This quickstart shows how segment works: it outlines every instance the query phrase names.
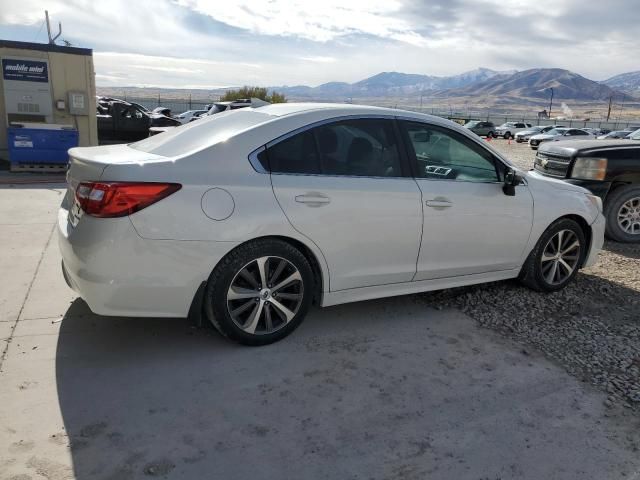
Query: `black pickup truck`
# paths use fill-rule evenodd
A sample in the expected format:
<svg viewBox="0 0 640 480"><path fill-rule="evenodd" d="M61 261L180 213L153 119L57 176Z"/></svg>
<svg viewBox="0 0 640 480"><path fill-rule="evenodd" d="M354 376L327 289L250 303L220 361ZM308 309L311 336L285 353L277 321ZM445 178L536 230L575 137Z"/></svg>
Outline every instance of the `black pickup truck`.
<svg viewBox="0 0 640 480"><path fill-rule="evenodd" d="M98 136L101 143L107 141L134 141L149 137L149 128L154 127L181 126L179 121L157 112L150 112L140 105L116 99L101 97L98 101L98 112L97 116Z"/></svg>
<svg viewBox="0 0 640 480"><path fill-rule="evenodd" d="M602 199L604 214L606 218L606 233L609 238L622 242L640 242L640 133L628 140L578 140L543 143L538 150L534 164L534 169L541 174L562 179L570 183L584 187Z"/></svg>

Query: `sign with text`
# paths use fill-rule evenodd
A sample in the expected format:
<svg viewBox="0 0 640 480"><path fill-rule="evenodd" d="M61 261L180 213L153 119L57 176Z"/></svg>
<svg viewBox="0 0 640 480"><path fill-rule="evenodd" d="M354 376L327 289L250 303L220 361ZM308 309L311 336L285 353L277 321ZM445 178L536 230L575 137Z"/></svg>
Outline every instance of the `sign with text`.
<svg viewBox="0 0 640 480"><path fill-rule="evenodd" d="M46 62L41 61L14 59L6 59L2 59L2 65L3 79L8 80L18 81L39 82L48 83L48 67Z"/></svg>

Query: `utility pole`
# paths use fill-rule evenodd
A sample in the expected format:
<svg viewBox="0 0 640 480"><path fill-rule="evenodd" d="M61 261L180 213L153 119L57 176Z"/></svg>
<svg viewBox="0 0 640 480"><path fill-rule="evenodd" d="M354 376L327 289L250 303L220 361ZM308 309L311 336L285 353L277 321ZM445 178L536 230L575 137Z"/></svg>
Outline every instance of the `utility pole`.
<svg viewBox="0 0 640 480"><path fill-rule="evenodd" d="M58 24L59 30L56 36L52 38L50 24L48 12L49 11L45 10L45 17L46 23L49 42L49 44L55 44L55 40L61 35L62 31L61 26L61 22Z"/></svg>
<svg viewBox="0 0 640 480"><path fill-rule="evenodd" d="M423 110L423 98L424 94L422 90L421 92L420 99L420 112L424 111Z"/></svg>
<svg viewBox="0 0 640 480"><path fill-rule="evenodd" d="M611 115L612 103L613 95L611 95L609 100L608 111L606 121L609 122L610 116Z"/></svg>
<svg viewBox="0 0 640 480"><path fill-rule="evenodd" d="M624 106L625 95L623 92L622 97L621 104L617 119L618 121L620 120L622 111Z"/></svg>
<svg viewBox="0 0 640 480"><path fill-rule="evenodd" d="M549 113L548 114L550 120L551 118L552 106L553 102L554 90L552 87L550 87L551 93L549 109Z"/></svg>

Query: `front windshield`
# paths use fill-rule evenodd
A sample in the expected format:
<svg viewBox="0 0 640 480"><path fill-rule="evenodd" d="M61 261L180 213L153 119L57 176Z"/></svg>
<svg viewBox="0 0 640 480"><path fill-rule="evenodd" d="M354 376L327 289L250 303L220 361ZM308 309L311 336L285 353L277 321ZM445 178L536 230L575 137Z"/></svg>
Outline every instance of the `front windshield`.
<svg viewBox="0 0 640 480"><path fill-rule="evenodd" d="M474 127L479 124L479 122L477 121L468 121L463 127L470 128Z"/></svg>

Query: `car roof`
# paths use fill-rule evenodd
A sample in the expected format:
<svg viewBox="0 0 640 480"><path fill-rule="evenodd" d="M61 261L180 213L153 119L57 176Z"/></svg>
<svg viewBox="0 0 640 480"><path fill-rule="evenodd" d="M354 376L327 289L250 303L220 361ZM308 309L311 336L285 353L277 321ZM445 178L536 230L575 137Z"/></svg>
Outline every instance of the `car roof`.
<svg viewBox="0 0 640 480"><path fill-rule="evenodd" d="M574 140L555 142L544 143L540 146L539 151L545 153L559 153L572 154L578 151L585 153L589 151L596 151L622 148L627 149L636 149L640 150L640 144L628 140L620 139L618 140Z"/></svg>
<svg viewBox="0 0 640 480"><path fill-rule="evenodd" d="M259 107L260 113L264 113L269 115L280 116L288 115L305 112L313 110L327 110L336 115L371 114L382 113L392 115L397 115L400 111L404 112L406 111L382 107L351 104L329 103L278 103Z"/></svg>
<svg viewBox="0 0 640 480"><path fill-rule="evenodd" d="M447 119L417 112L381 107L347 104L325 103L283 103L267 105L255 108L250 107L227 111L208 116L197 122L191 122L161 134L152 136L129 145L133 148L167 157L181 156L210 147L217 143L257 127L286 118L292 120L301 117L299 122L308 122L311 114L315 122L342 117L374 116L397 117L429 122L436 125L447 126L475 139L473 135L461 126ZM491 150L500 158L505 159L489 145L484 146ZM287 122L291 130L295 128L297 121Z"/></svg>

